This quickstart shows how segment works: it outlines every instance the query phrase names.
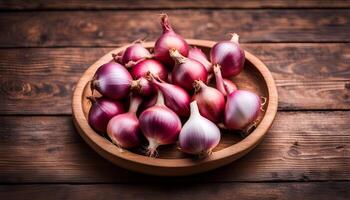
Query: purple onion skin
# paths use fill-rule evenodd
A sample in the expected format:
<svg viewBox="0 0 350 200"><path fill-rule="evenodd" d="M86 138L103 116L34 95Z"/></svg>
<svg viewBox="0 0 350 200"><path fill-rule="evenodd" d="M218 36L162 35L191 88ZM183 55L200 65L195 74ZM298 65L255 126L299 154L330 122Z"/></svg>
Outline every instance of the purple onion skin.
<svg viewBox="0 0 350 200"><path fill-rule="evenodd" d="M142 59L148 58L152 56L151 55L149 51L145 48L143 47L141 43L135 43L127 48L124 52L121 60L124 65L129 63L130 62L136 62Z"/></svg>
<svg viewBox="0 0 350 200"><path fill-rule="evenodd" d="M241 130L245 128L251 124L255 120L256 120L259 114L261 105L261 101L259 97L254 93L249 91L243 90L237 90L227 96L225 111L224 117L225 125L228 129L237 129Z"/></svg>
<svg viewBox="0 0 350 200"><path fill-rule="evenodd" d="M190 105L191 98L187 92L179 86L171 84L164 82L159 82L154 79L153 78L152 83L163 93L165 104L166 106L171 109L178 115L181 117L188 117L190 113L190 109L189 105Z"/></svg>
<svg viewBox="0 0 350 200"><path fill-rule="evenodd" d="M164 65L158 61L153 59L148 59L141 61L134 66L133 67L131 73L134 79L138 79L142 77L145 77L149 72L156 76L157 76L163 80L167 80L168 72Z"/></svg>
<svg viewBox="0 0 350 200"><path fill-rule="evenodd" d="M225 96L226 96L236 90L237 90L237 87L231 80L222 78L222 75L221 70L219 65L213 65L213 70L215 78L216 86L217 89Z"/></svg>
<svg viewBox="0 0 350 200"><path fill-rule="evenodd" d="M138 111L138 114L140 114L145 110L155 105L157 101L157 94L153 95L152 95L143 99L143 100Z"/></svg>
<svg viewBox="0 0 350 200"><path fill-rule="evenodd" d="M174 143L177 139L181 129L181 122L178 116L173 111L168 108L164 106L156 105L143 111L139 117L140 125L142 131L145 137L149 140L154 140L157 144L164 145Z"/></svg>
<svg viewBox="0 0 350 200"><path fill-rule="evenodd" d="M130 88L131 81L132 83L132 78L130 74L125 68L125 67L118 63L113 62L109 62L101 66L96 72L94 76L93 80L91 84L92 89L96 89L98 91L104 96L114 99L121 99L126 97L129 95L131 87Z"/></svg>
<svg viewBox="0 0 350 200"><path fill-rule="evenodd" d="M187 59L185 63L176 64L173 70L172 75L172 83L180 86L186 90L188 91L192 91L193 89L193 84L195 80L200 80L206 83L208 74L205 68L202 64L197 61L191 59Z"/></svg>
<svg viewBox="0 0 350 200"><path fill-rule="evenodd" d="M144 97L147 97L153 95L155 92L155 90L151 82L146 79L147 78L142 77L137 80L132 82L136 85L132 85L132 92L133 92Z"/></svg>
<svg viewBox="0 0 350 200"><path fill-rule="evenodd" d="M155 44L154 50L155 55L154 55L156 59L160 61L164 64L171 69L174 65L174 60L170 57L169 52L170 49L177 49L182 55L187 56L189 51L189 46L187 42L183 39L183 37L174 32L169 22L168 17L167 15L163 15L161 19L162 19L161 24L163 29L163 33L158 39Z"/></svg>
<svg viewBox="0 0 350 200"><path fill-rule="evenodd" d="M139 146L141 142L140 141L140 137L141 135L139 123L137 116L133 113L128 112L128 113L121 114L114 117L109 121L107 128L107 132L112 141L118 146L124 148L133 148Z"/></svg>
<svg viewBox="0 0 350 200"><path fill-rule="evenodd" d="M216 123L222 120L223 113L225 106L225 99L222 93L216 89L209 86L207 86L202 82L196 81L196 84L199 84L198 89L199 91L195 93L193 97L192 96L192 100L196 100L198 105L200 114L204 117L215 123Z"/></svg>
<svg viewBox="0 0 350 200"><path fill-rule="evenodd" d="M88 122L91 127L97 132L102 134L106 132L107 125L110 119L117 115L124 113L125 111L122 104L116 101L108 99L104 97L100 97L102 98L96 98L95 100L91 100L93 101L88 116Z"/></svg>
<svg viewBox="0 0 350 200"><path fill-rule="evenodd" d="M207 56L203 53L201 49L194 47L189 50L188 58L195 60L199 62L206 68L207 72L211 72L212 70L212 65L208 60Z"/></svg>
<svg viewBox="0 0 350 200"><path fill-rule="evenodd" d="M245 58L244 50L239 46L238 39L237 38L237 42L231 41L224 41L216 43L213 47L210 52L210 57L212 64L217 64L221 66L222 75L225 79L226 78L238 75L242 70L244 66Z"/></svg>

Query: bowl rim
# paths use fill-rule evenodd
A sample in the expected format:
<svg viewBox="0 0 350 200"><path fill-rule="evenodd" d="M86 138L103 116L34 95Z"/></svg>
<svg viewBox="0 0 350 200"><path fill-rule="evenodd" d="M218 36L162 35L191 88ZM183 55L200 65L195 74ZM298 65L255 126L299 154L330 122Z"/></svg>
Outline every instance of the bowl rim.
<svg viewBox="0 0 350 200"><path fill-rule="evenodd" d="M137 171L141 171L147 173L147 167L177 168L182 168L198 166L206 164L211 165L215 162L222 163L221 165L231 162L233 157L240 157L252 149L261 142L273 122L277 112L278 102L278 95L276 85L271 73L265 64L255 56L249 52L245 50L245 57L261 74L267 86L267 91L269 95L268 102L264 116L254 131L241 141L228 147L212 153L211 156L201 160L194 160L190 158L177 158L173 159L157 158L153 158L138 154L125 150L121 150L115 147L115 145L99 135L89 126L83 110L82 98L86 84L91 80L91 74L94 74L98 67L105 63L107 60L111 60L111 53L117 53L127 48L130 44L114 49L106 54L89 67L85 71L77 83L72 99L72 107L74 123L79 133L90 146L102 156L116 164L129 169ZM187 39L186 40L189 44L194 46L211 48L216 42L207 40ZM154 42L146 42L142 44L146 47L150 47L154 46ZM144 170L135 167L135 164L146 167ZM123 163L122 160L127 162Z"/></svg>

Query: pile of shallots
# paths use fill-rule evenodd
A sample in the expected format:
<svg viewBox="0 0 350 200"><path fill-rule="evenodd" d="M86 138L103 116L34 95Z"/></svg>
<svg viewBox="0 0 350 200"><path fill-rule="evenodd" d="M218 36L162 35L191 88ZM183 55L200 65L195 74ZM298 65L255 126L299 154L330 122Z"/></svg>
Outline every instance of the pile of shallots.
<svg viewBox="0 0 350 200"><path fill-rule="evenodd" d="M140 147L143 141L148 141L146 154L150 156L158 156L157 147L161 145L166 145L178 142L180 151L190 154L204 156L210 155L214 147L218 146L221 136L218 124L227 129L236 130L246 130L256 122L261 106L260 97L251 91L239 90L230 78L239 74L243 70L245 58L244 51L240 46L237 34L233 34L231 40L216 43L210 51L210 62L204 53L198 48L189 46L183 38L172 29L167 15L163 14L161 18L162 34L155 43L152 53L147 49L143 47L142 42L135 42L122 52L112 55L113 60L101 66L96 72L91 82L91 90L100 93L101 97L89 97L92 104L88 117L89 124L98 133L107 134L111 141L120 148L129 149Z"/></svg>

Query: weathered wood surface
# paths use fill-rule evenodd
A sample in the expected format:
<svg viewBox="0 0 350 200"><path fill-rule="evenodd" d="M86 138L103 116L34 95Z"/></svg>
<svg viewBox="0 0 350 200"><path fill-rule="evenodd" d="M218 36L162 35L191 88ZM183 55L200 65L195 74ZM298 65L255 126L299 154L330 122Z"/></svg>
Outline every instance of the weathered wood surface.
<svg viewBox="0 0 350 200"><path fill-rule="evenodd" d="M179 182L198 181L202 182L261 181L301 181L350 180L350 111L335 111L333 112L279 112L276 120L264 141L258 147L241 159L225 167L207 173L194 176L173 178L154 177L133 173L115 166L98 155L85 143L75 131L71 117L65 117L49 116L45 117L39 116L34 117L6 116L0 117L0 168L0 179L2 183L36 183L40 182L51 183L115 183L138 182Z"/></svg>
<svg viewBox="0 0 350 200"><path fill-rule="evenodd" d="M8 200L17 199L21 195L21 200L44 199L75 199L79 200L92 199L153 199L151 200L160 199L178 200L187 199L220 199L224 200L239 199L243 200L270 199L281 199L279 200L295 199L312 200L310 199L327 200L343 200L348 199L350 195L350 182L328 182L316 183L312 182L310 183L217 183L213 184L197 183L165 184L161 185L151 184L109 184L87 185L71 185L67 184L53 185L5 185L0 186L0 198Z"/></svg>
<svg viewBox="0 0 350 200"><path fill-rule="evenodd" d="M50 0L52 1L38 0L0 0L0 9L12 9L16 10L31 9L83 9L168 9L191 8L349 8L350 4L349 1L343 0L275 0L262 0L264 1L256 0L235 1L227 0L220 1L204 0L187 1L169 0L164 0L160 1L154 0L149 1L137 0L130 1L120 0L111 0L107 1L95 0Z"/></svg>
<svg viewBox="0 0 350 200"><path fill-rule="evenodd" d="M241 35L241 42L349 42L350 22L350 11L345 9L331 10L296 10L291 10L167 10L174 28L186 38L218 40L228 39L229 33L236 32ZM159 15L160 11L77 11L71 12L63 11L55 12L4 12L0 14L0 26L3 31L0 32L0 47L19 47L86 46L115 46L148 36L149 41L155 39L160 35Z"/></svg>
<svg viewBox="0 0 350 200"><path fill-rule="evenodd" d="M255 0L218 2L209 0L196 1L154 0L147 1L51 0L0 0L0 127L0 199L196 199L313 199L324 200L350 199L350 109L350 36L350 0L287 0L259 1ZM157 13L167 12L176 30L187 38L222 40L229 38L228 33L235 32L239 33L245 48L263 60L271 70L278 86L280 111L272 128L261 145L241 159L225 167L203 174L188 177L168 178L154 177L138 174L116 167L99 156L76 133L70 116L55 116L71 114L70 101L75 84L85 69L101 56L113 48L148 35L148 40L154 40L160 33Z"/></svg>
<svg viewBox="0 0 350 200"><path fill-rule="evenodd" d="M0 49L0 102L0 114L71 114L71 99L73 88L85 69L113 48L20 48L18 49ZM251 52L264 61L272 72L278 86L280 110L305 110L316 109L320 110L333 109L350 109L350 45L346 43L320 44L286 43L282 44L243 44L244 48Z"/></svg>

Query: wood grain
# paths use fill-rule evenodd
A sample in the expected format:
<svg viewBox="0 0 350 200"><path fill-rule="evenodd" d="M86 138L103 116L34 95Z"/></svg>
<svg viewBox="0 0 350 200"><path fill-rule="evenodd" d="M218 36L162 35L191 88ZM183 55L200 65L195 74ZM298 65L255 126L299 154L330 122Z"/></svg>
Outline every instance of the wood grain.
<svg viewBox="0 0 350 200"><path fill-rule="evenodd" d="M192 199L214 199L231 200L234 196L234 199L249 200L254 200L258 197L263 200L272 199L279 199L283 200L292 199L298 199L309 200L313 199L324 200L346 200L350 195L349 186L350 188L350 182L333 182L315 183L311 183L226 183L206 184L200 183L164 184L122 184L76 185L61 184L59 185L5 185L0 186L0 198L10 200L17 199L20 195L22 200L43 199L122 199L167 199L171 200Z"/></svg>
<svg viewBox="0 0 350 200"><path fill-rule="evenodd" d="M0 179L2 183L60 182L65 183L103 183L150 182L186 182L190 181L211 182L254 181L299 181L350 180L350 131L350 112L332 111L334 112L279 112L275 122L263 142L255 149L243 158L225 167L199 175L186 177L168 178L155 177L138 174L119 168L108 162L94 152L80 137L75 131L70 117L43 116L31 117L9 116L0 117L0 156Z"/></svg>
<svg viewBox="0 0 350 200"><path fill-rule="evenodd" d="M104 9L168 9L191 8L349 8L350 4L349 1L343 0L333 0L335 1L327 0L275 0L271 1L265 0L262 1L256 0L235 1L225 0L219 2L210 0L181 1L171 0L158 1L154 0L149 1L135 0L131 1L115 0L104 1L96 0L53 0L49 1L41 0L30 1L26 0L0 0L0 9L12 9L16 10L31 9Z"/></svg>
<svg viewBox="0 0 350 200"><path fill-rule="evenodd" d="M228 40L228 33L237 32L240 36L242 42L316 42L349 42L350 22L350 12L341 9L339 10L171 10L167 11L174 28L186 38L214 40ZM160 11L78 11L70 12L62 11L60 12L9 12L0 14L0 26L4 31L0 31L0 47L18 47L83 46L116 46L130 42L148 35L148 40L154 40L160 35L159 15Z"/></svg>
<svg viewBox="0 0 350 200"><path fill-rule="evenodd" d="M112 48L21 48L19 49L0 49L0 102L0 114L71 114L71 95L77 81L86 68ZM267 65L272 72L278 86L279 98L279 110L328 109L350 109L350 62L350 45L345 43L333 44L288 44L243 44L244 48L256 55Z"/></svg>

